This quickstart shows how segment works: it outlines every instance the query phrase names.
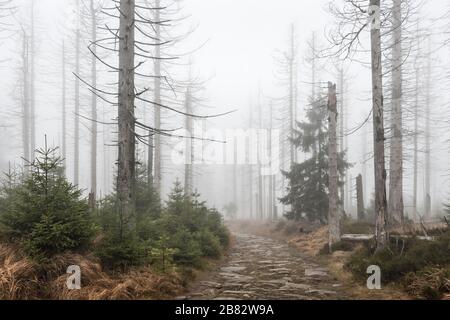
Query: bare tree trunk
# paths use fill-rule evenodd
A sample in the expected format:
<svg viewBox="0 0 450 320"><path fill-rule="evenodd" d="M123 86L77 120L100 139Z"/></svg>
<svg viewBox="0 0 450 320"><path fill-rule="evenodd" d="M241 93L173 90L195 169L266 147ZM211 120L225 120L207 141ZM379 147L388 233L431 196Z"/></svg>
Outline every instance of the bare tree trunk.
<svg viewBox="0 0 450 320"><path fill-rule="evenodd" d="M97 190L97 123L97 98L96 94L92 91L91 100L91 191L94 203L95 203ZM97 36L97 14L96 10L94 6L94 0L90 0L91 28L92 42L96 44ZM91 58L91 71L92 85L95 89L97 86L97 60L95 56L96 54L96 45L94 45L92 49L93 50L93 54Z"/></svg>
<svg viewBox="0 0 450 320"><path fill-rule="evenodd" d="M251 136L249 137L248 150L248 159L249 163L248 167L249 173L249 190L250 210L250 218L254 218L253 211L253 173L252 154L251 150L252 146ZM251 106L250 108L249 117L249 129L252 130L253 123Z"/></svg>
<svg viewBox="0 0 450 320"><path fill-rule="evenodd" d="M134 44L135 46L134 30L135 0L120 0L120 17L119 40L119 85L118 114L118 162L117 193L119 202L120 228L120 237L122 237L125 230L129 230L134 227L134 219L135 197L134 193L135 177L135 128L134 105L135 96L134 85Z"/></svg>
<svg viewBox="0 0 450 320"><path fill-rule="evenodd" d="M274 193L274 176L276 175L270 175L269 180L269 205L268 212L270 219L274 219L275 194ZM272 167L273 163L272 145L272 141L273 119L273 104L274 103L270 102L270 110L269 117L270 115L269 134L269 151L270 163L270 167Z"/></svg>
<svg viewBox="0 0 450 320"><path fill-rule="evenodd" d="M430 116L431 92L431 58L432 57L428 56L426 82L426 91L425 114L425 193L424 197L425 217L428 218L431 216L431 186L430 182L431 170L431 149ZM431 38L429 38L428 48L429 56L431 53Z"/></svg>
<svg viewBox="0 0 450 320"><path fill-rule="evenodd" d="M415 76L415 91L414 114L414 126L413 143L414 147L413 164L413 195L412 214L412 218L417 222L417 205L418 183L418 137L419 133L418 128L419 104L419 76L420 76L418 67L416 59L415 71L416 69Z"/></svg>
<svg viewBox="0 0 450 320"><path fill-rule="evenodd" d="M80 121L79 117L80 109L80 82L78 76L75 79L75 104L74 127L74 177L73 177L75 186L79 184L79 151L80 129ZM78 22L77 24L75 44L76 48L75 67L75 71L76 75L80 76L80 36L80 27ZM77 0L77 20L79 22L80 16L79 0Z"/></svg>
<svg viewBox="0 0 450 320"><path fill-rule="evenodd" d="M161 129L161 109L159 105L161 102L161 51L160 45L156 45L155 48L154 71L155 72L154 85L154 101L156 104L154 105L155 111L155 128L157 131ZM154 138L154 184L156 192L161 195L161 185L162 175L161 171L162 163L162 155L161 136L157 133ZM160 0L155 0L154 20L155 22L154 27L156 42L162 44L160 24Z"/></svg>
<svg viewBox="0 0 450 320"><path fill-rule="evenodd" d="M64 172L66 172L66 168L67 164L66 160L67 156L67 134L66 119L67 115L66 106L66 61L65 44L63 40L62 49L62 103L62 140L62 159L64 168Z"/></svg>
<svg viewBox="0 0 450 320"><path fill-rule="evenodd" d="M393 31L392 62L392 114L391 118L392 132L392 136L390 148L390 163L389 186L389 215L392 226L403 224L404 207L403 202L403 163L402 108L402 23L402 0L393 0Z"/></svg>
<svg viewBox="0 0 450 320"><path fill-rule="evenodd" d="M356 181L357 197L357 217L359 221L361 221L365 219L364 199L363 186L363 178L361 174L357 177Z"/></svg>
<svg viewBox="0 0 450 320"><path fill-rule="evenodd" d="M342 67L339 71L339 98L340 96L339 103L339 110L338 114L339 118L339 152L343 153L345 151L344 140L344 73ZM345 184L343 183L340 187L340 205L341 209L340 211L341 217L345 215L346 196L345 191ZM347 179L343 176L344 180Z"/></svg>
<svg viewBox="0 0 450 320"><path fill-rule="evenodd" d="M384 118L383 95L381 49L381 35L379 23L380 19L380 0L370 0L370 13L373 20L371 26L371 55L372 77L372 92L373 114L374 150L374 169L375 191L375 207L376 223L375 234L377 250L381 250L388 246L387 217L386 180L384 145L385 138L384 131Z"/></svg>
<svg viewBox="0 0 450 320"><path fill-rule="evenodd" d="M30 157L32 161L35 157L36 141L36 127L35 96L35 26L34 5L35 5L34 1L31 1L31 22L30 51L30 135L31 133L30 142Z"/></svg>
<svg viewBox="0 0 450 320"><path fill-rule="evenodd" d="M295 25L291 24L290 54L289 61L289 137L292 138L294 137L294 73L295 49L294 30L294 26ZM293 165L295 158L294 154L295 150L294 144L290 141L290 168Z"/></svg>
<svg viewBox="0 0 450 320"><path fill-rule="evenodd" d="M257 174L258 178L258 213L261 220L264 216L263 207L263 178L261 173L262 169L261 162L261 151L262 153L261 139L260 134L259 134L258 135L258 139L257 143L258 149L258 170ZM262 125L262 107L259 98L258 99L258 115L259 123L258 127L259 133L260 133L261 133Z"/></svg>
<svg viewBox="0 0 450 320"><path fill-rule="evenodd" d="M338 170L337 139L337 116L336 85L328 81L328 118L329 148L328 152L329 160L329 210L328 214L329 236L329 243L330 251L332 245L340 241L340 218L338 204L338 191Z"/></svg>
<svg viewBox="0 0 450 320"><path fill-rule="evenodd" d="M25 166L30 160L30 117L29 84L28 80L29 78L29 48L28 39L25 31L23 31L23 37L22 60L22 85L23 89L22 96L22 134L23 152L23 156L25 160Z"/></svg>
<svg viewBox="0 0 450 320"><path fill-rule="evenodd" d="M186 196L191 196L193 192L193 172L192 168L193 164L193 157L194 153L193 146L193 133L192 118L186 115L186 127L187 133L191 138L186 138L185 143L186 143L185 147L186 151L185 158L185 183L184 187ZM186 114L192 114L192 102L191 95L189 87L186 93Z"/></svg>

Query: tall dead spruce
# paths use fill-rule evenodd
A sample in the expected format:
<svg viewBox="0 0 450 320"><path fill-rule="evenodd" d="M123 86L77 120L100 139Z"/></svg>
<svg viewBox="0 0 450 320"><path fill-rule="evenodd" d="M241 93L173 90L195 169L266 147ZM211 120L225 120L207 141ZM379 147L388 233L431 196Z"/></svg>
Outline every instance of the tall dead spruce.
<svg viewBox="0 0 450 320"><path fill-rule="evenodd" d="M331 251L332 245L340 241L340 217L338 207L338 197L339 199L338 190L338 165L337 142L337 108L336 89L336 85L329 82L328 85L328 115L329 147L328 153L329 157L329 211L328 215L329 233L329 246Z"/></svg>

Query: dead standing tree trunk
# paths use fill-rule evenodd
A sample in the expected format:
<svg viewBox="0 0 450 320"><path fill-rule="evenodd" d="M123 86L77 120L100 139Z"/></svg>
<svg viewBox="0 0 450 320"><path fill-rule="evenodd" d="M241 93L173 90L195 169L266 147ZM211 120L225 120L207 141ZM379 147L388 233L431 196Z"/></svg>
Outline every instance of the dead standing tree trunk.
<svg viewBox="0 0 450 320"><path fill-rule="evenodd" d="M119 205L120 231L120 237L122 238L125 231L133 228L134 206L135 157L135 128L134 105L135 98L134 83L134 49L134 30L135 0L120 0L119 52L119 83L118 87L119 91L118 102L118 162L117 193Z"/></svg>
<svg viewBox="0 0 450 320"><path fill-rule="evenodd" d="M35 103L36 105L35 96L35 53L36 55L35 46L35 15L34 10L35 2L31 0L31 25L30 48L30 109L30 159L34 160L35 156L36 142L36 118Z"/></svg>
<svg viewBox="0 0 450 320"><path fill-rule="evenodd" d="M392 69L392 109L391 113L392 131L392 136L390 148L390 163L389 186L389 215L390 225L395 226L402 225L404 213L403 196L403 163L402 108L402 22L402 0L393 0L393 24Z"/></svg>
<svg viewBox="0 0 450 320"><path fill-rule="evenodd" d="M22 123L22 133L23 153L23 157L25 161L25 165L31 161L30 156L30 121L29 86L28 80L29 78L29 49L28 38L26 33L23 29L23 37L22 60Z"/></svg>
<svg viewBox="0 0 450 320"><path fill-rule="evenodd" d="M160 109L161 100L161 46L156 44L155 48L154 71L154 90L155 126L155 130L159 131L161 128L161 107ZM161 196L161 184L162 176L161 172L162 162L162 154L161 137L158 133L154 138L154 175L153 179L156 192ZM160 20L160 0L155 0L154 21L154 27L156 42L162 43Z"/></svg>
<svg viewBox="0 0 450 320"><path fill-rule="evenodd" d="M91 164L90 162L91 170L91 191L93 199L94 204L96 199L97 185L97 97L96 93L92 90L91 101ZM97 11L94 6L94 0L90 0L91 29L91 33L92 43L96 43L97 39ZM93 53L91 57L91 71L92 85L95 89L97 86L97 71L96 46L92 46Z"/></svg>
<svg viewBox="0 0 450 320"><path fill-rule="evenodd" d="M329 148L328 152L329 160L329 210L328 214L329 236L329 247L331 252L332 245L340 241L340 218L338 205L339 201L338 176L338 171L337 136L337 110L336 89L336 85L329 82L328 85L328 119L329 125L328 129L329 133Z"/></svg>
<svg viewBox="0 0 450 320"><path fill-rule="evenodd" d="M386 179L385 160L385 150L384 144L385 140L384 129L384 117L382 75L382 61L380 19L380 0L370 0L369 12L371 17L371 57L372 79L373 126L374 150L374 167L375 189L375 205L376 225L375 229L376 245L376 250L383 250L388 244L387 219Z"/></svg>
<svg viewBox="0 0 450 320"><path fill-rule="evenodd" d="M74 126L74 175L73 180L75 185L79 185L79 156L80 144L79 146L80 138L80 119L79 115L80 113L80 81L78 77L75 77L75 103ZM80 75L80 43L81 39L80 28L80 7L79 0L77 0L77 25L75 33L75 44L76 48L75 67L75 71L76 75Z"/></svg>
<svg viewBox="0 0 450 320"><path fill-rule="evenodd" d="M363 178L361 174L357 177L356 181L357 197L357 217L359 221L363 221L365 218L364 202L363 183Z"/></svg>

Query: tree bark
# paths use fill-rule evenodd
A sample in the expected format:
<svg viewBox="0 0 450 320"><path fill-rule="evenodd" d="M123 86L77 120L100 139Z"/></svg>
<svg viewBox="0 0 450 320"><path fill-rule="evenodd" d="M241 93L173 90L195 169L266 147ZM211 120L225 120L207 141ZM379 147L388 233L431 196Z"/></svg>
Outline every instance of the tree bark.
<svg viewBox="0 0 450 320"><path fill-rule="evenodd" d="M294 68L295 58L295 47L294 30L294 26L295 25L291 24L290 50L289 63L289 137L292 138L294 137L294 78L294 74L295 66ZM294 144L290 141L290 168L293 164L295 159L295 148Z"/></svg>
<svg viewBox="0 0 450 320"><path fill-rule="evenodd" d="M154 101L156 104L154 105L155 111L155 129L160 131L161 127L161 109L159 105L161 102L161 49L160 45L155 45L154 73ZM161 185L162 175L161 171L162 163L162 154L161 137L158 133L154 137L154 184L156 192L161 195ZM162 43L161 35L160 20L160 0L155 0L154 20L155 22L154 27L156 42L158 43Z"/></svg>
<svg viewBox="0 0 450 320"><path fill-rule="evenodd" d="M186 196L192 196L193 190L193 172L192 167L193 163L192 158L194 154L193 151L193 134L192 117L186 116L186 127L187 135L190 137L185 139L185 183L184 187ZM188 88L185 98L186 110L186 114L192 114L192 101L190 89Z"/></svg>
<svg viewBox="0 0 450 320"><path fill-rule="evenodd" d="M385 158L385 153L384 144L385 140L384 127L384 112L382 70L381 34L379 24L380 0L370 0L370 13L373 20L371 26L371 58L372 80L373 127L374 149L374 170L375 192L375 205L376 225L375 229L376 249L381 250L388 246L387 216L386 181Z"/></svg>
<svg viewBox="0 0 450 320"><path fill-rule="evenodd" d="M93 195L93 201L95 202L96 198L97 188L97 125L97 98L96 94L92 91L91 98L91 165L91 192ZM96 43L97 37L97 14L96 10L94 6L94 0L90 0L91 28L92 43ZM96 45L94 45L92 49L94 53L91 58L91 71L92 85L95 89L97 86L97 58L95 57L96 53Z"/></svg>
<svg viewBox="0 0 450 320"><path fill-rule="evenodd" d="M363 178L361 174L357 177L356 181L357 195L357 216L359 221L363 221L365 219L364 204L363 182Z"/></svg>
<svg viewBox="0 0 450 320"><path fill-rule="evenodd" d="M134 83L134 30L135 0L120 0L120 16L119 39L119 77L118 118L118 162L117 193L119 205L120 231L121 238L126 230L131 230L134 226L134 217L135 199L134 195L135 177L135 128L134 105L135 98Z"/></svg>
<svg viewBox="0 0 450 320"><path fill-rule="evenodd" d="M339 100L339 113L338 111L339 123L338 125L339 129L339 152L343 153L345 151L344 140L344 73L342 67L339 71L339 95L340 99ZM341 208L340 213L343 217L345 214L346 197L345 188L345 183L342 183L340 190L340 206ZM346 176L344 177L344 182L346 182Z"/></svg>
<svg viewBox="0 0 450 320"><path fill-rule="evenodd" d="M430 120L430 115L431 93L431 58L432 57L428 56L426 76L426 91L425 114L425 190L424 199L425 217L428 218L431 216L431 185L430 181L431 177L431 143ZM428 48L429 56L431 53L431 37L428 40Z"/></svg>
<svg viewBox="0 0 450 320"><path fill-rule="evenodd" d="M66 119L67 115L66 104L66 61L65 44L63 40L62 49L62 99L61 103L62 111L62 153L63 169L65 173L67 164L66 160L67 156L67 132Z"/></svg>
<svg viewBox="0 0 450 320"><path fill-rule="evenodd" d="M23 30L23 37L22 60L22 85L23 89L22 96L22 133L23 153L24 161L25 159L24 167L31 161L30 156L30 117L29 84L29 47L27 34Z"/></svg>
<svg viewBox="0 0 450 320"><path fill-rule="evenodd" d="M330 251L332 245L340 241L340 218L338 205L339 201L338 178L338 171L337 136L337 116L336 85L328 81L328 123L329 145L328 153L329 161L328 175L329 177L329 210L328 214L329 236L329 243Z"/></svg>
<svg viewBox="0 0 450 320"><path fill-rule="evenodd" d="M35 3L33 0L31 3L31 25L30 48L30 136L30 159L34 160L35 156L36 142L36 121L35 102L36 104L35 97L35 18L34 9Z"/></svg>
<svg viewBox="0 0 450 320"><path fill-rule="evenodd" d="M79 155L80 125L79 112L80 114L80 82L78 76L75 79L75 104L74 127L74 177L73 177L75 186L79 184ZM79 22L77 22L77 27L76 32L75 38L76 45L75 70L76 75L80 76L80 29ZM77 0L77 21L80 19L80 15L79 0Z"/></svg>
<svg viewBox="0 0 450 320"><path fill-rule="evenodd" d="M393 27L392 64L392 98L391 125L392 135L390 149L390 163L389 186L389 210L390 224L392 227L402 225L404 217L403 192L403 138L402 133L403 129L402 120L402 33L402 0L393 0Z"/></svg>

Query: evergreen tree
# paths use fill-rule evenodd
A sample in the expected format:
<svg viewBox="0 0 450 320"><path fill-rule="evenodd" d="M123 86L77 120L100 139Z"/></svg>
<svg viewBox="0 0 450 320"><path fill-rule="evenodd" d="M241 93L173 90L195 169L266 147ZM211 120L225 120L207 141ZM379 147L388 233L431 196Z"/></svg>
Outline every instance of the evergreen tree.
<svg viewBox="0 0 450 320"><path fill-rule="evenodd" d="M2 203L6 204L0 213L0 228L2 237L11 242L22 244L33 257L41 259L68 250L76 250L87 246L95 233L94 225L89 213L87 201L82 198L82 191L67 181L63 174L62 161L56 154L57 148L50 149L36 149L37 157L29 166L29 172L24 176L22 181L13 186L9 184L8 188L3 190Z"/></svg>
<svg viewBox="0 0 450 320"><path fill-rule="evenodd" d="M319 221L326 224L328 212L328 144L327 109L327 97L322 95L315 99L310 99L311 108L307 111L306 115L307 121L303 122L297 122L297 128L294 132L294 136L290 142L310 157L301 163L294 163L291 167L291 171L282 171L282 173L288 181L287 192L285 196L280 199L283 204L290 205L290 210L284 215L289 219L293 219L298 220L305 217L311 221ZM344 159L344 153L338 153L338 167L339 175L343 176L349 165ZM340 180L339 185L343 185Z"/></svg>

